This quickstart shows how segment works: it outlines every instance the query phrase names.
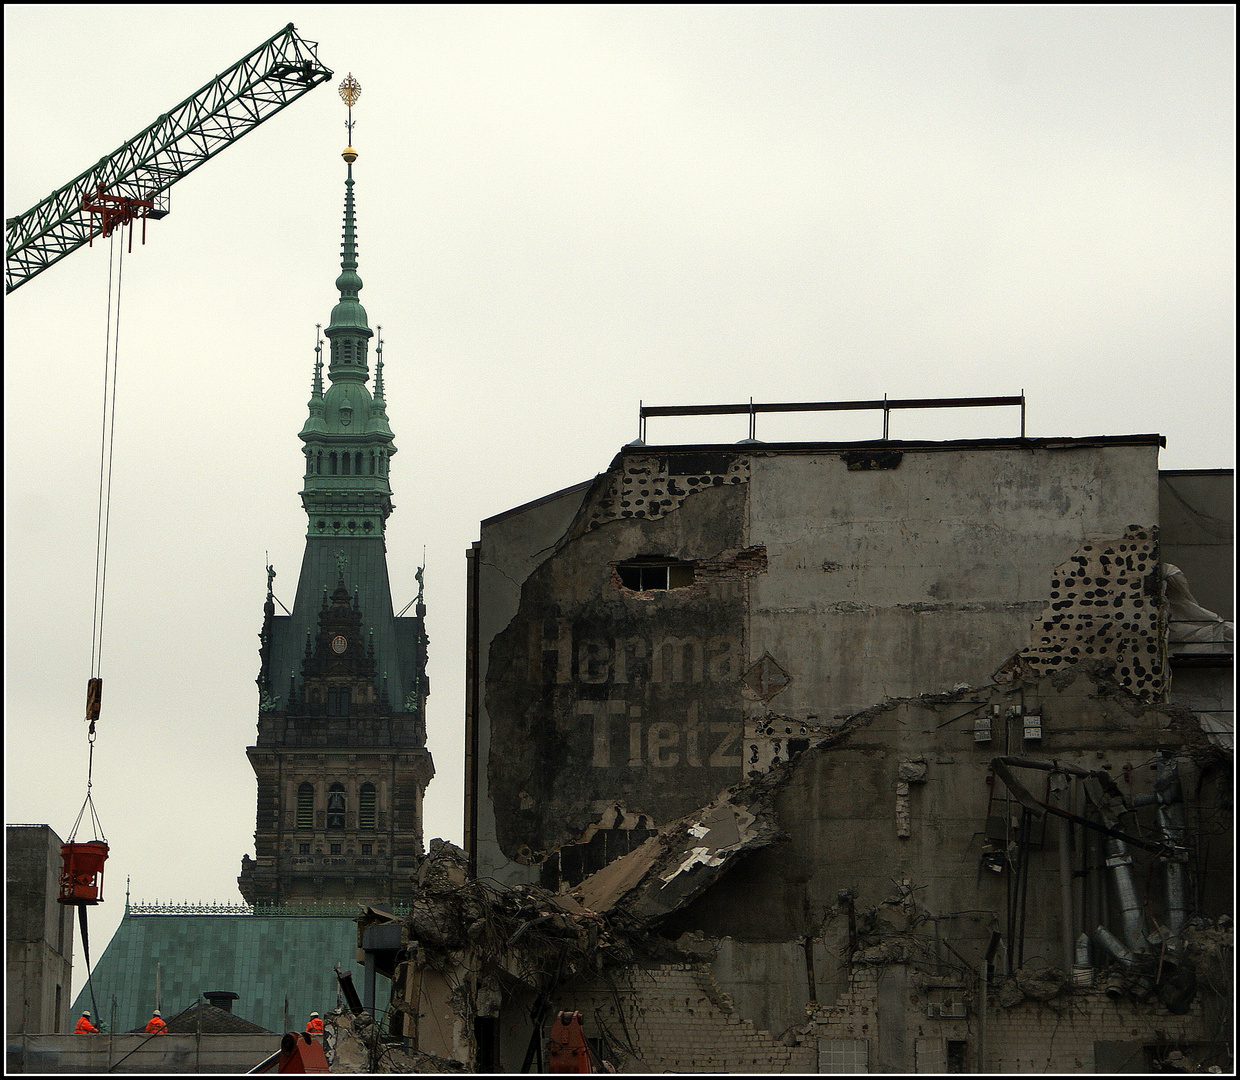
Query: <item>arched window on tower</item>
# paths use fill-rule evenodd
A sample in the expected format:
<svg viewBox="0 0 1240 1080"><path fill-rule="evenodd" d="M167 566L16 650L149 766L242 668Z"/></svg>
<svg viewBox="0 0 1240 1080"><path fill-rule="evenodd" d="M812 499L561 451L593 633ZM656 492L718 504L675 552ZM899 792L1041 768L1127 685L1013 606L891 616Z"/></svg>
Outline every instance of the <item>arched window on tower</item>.
<svg viewBox="0 0 1240 1080"><path fill-rule="evenodd" d="M299 785L297 796L296 825L297 829L309 829L313 827L314 792L313 785L307 781Z"/></svg>
<svg viewBox="0 0 1240 1080"><path fill-rule="evenodd" d="M359 450L355 455L355 473L360 476L363 472L363 453Z"/></svg>
<svg viewBox="0 0 1240 1080"><path fill-rule="evenodd" d="M368 829L372 830L376 828L376 789L372 783L363 783L359 790L359 807L358 824L361 829Z"/></svg>
<svg viewBox="0 0 1240 1080"><path fill-rule="evenodd" d="M351 457L351 453L345 452L341 455L343 467L342 469L343 475L350 475Z"/></svg>
<svg viewBox="0 0 1240 1080"><path fill-rule="evenodd" d="M316 473L321 474L323 466L323 456L322 451L318 451L316 465Z"/></svg>
<svg viewBox="0 0 1240 1080"><path fill-rule="evenodd" d="M327 691L327 716L332 717L348 717L350 713L351 691L349 687L329 687Z"/></svg>
<svg viewBox="0 0 1240 1080"><path fill-rule="evenodd" d="M375 454L372 450L369 455L369 475L375 475Z"/></svg>
<svg viewBox="0 0 1240 1080"><path fill-rule="evenodd" d="M326 825L327 829L345 829L345 792L344 787L341 783L337 782L330 785L327 802Z"/></svg>
<svg viewBox="0 0 1240 1080"><path fill-rule="evenodd" d="M329 457L330 475L337 475L337 456L335 452L331 452Z"/></svg>

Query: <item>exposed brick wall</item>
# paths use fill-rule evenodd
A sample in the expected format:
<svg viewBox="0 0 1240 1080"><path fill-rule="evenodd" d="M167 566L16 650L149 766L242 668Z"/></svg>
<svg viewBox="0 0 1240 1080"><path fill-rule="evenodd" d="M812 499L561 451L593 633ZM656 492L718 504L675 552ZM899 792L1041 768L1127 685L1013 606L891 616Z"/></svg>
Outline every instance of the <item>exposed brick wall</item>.
<svg viewBox="0 0 1240 1080"><path fill-rule="evenodd" d="M1009 1008L999 1007L993 986L987 1016L985 1063L979 1063L980 1023L977 1000L971 997L966 1019L927 1019L925 1005L933 995L913 988L906 1013L906 1046L919 1048L916 1060L907 1061L908 1071L942 1071L926 1068L941 1055L927 1053L934 1041L961 1040L967 1042L967 1068L984 1073L1067 1073L1095 1071L1095 1042L1129 1042L1135 1045L1174 1042L1210 1042L1221 1036L1208 1030L1200 995L1187 1014L1176 1017L1156 1002L1142 1004L1128 998L1109 999L1100 987L1076 988L1045 1003L1027 999ZM877 1003L880 966L855 966L846 991L838 996L834 1005L813 1005L804 1041L869 1039L871 1046L870 1066L873 1071L879 1030Z"/></svg>
<svg viewBox="0 0 1240 1080"><path fill-rule="evenodd" d="M1094 1072L1094 1043L1098 1041L1126 1041L1148 1043L1209 1040L1202 1017L1202 1003L1199 997L1188 1014L1176 1017L1158 1004L1141 1004L1128 999L1112 1000L1099 988L1087 990L1076 989L1071 995L1046 1002L1026 1001L1007 1009L992 1006L988 1014L986 1058L988 1072Z"/></svg>
<svg viewBox="0 0 1240 1080"><path fill-rule="evenodd" d="M614 1063L620 1072L680 1072L801 1073L818 1071L815 1044L789 1045L736 1014L729 997L720 990L708 964L672 964L629 970L612 975L612 985L599 980L565 992L561 1005L581 1010L587 1037L601 1036L622 1051Z"/></svg>

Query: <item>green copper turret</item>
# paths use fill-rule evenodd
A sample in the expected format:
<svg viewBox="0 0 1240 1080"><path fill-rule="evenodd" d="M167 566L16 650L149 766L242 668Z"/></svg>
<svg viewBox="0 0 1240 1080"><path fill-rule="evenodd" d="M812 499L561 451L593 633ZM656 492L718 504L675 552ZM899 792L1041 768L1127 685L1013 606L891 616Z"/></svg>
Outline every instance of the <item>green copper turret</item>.
<svg viewBox="0 0 1240 1080"><path fill-rule="evenodd" d="M389 462L396 449L386 414L381 383L376 383L377 398L368 389L368 340L374 335L359 297L363 283L359 274L352 161L357 157L351 148L344 153L348 166L345 197L341 271L335 283L339 296L324 334L330 343L329 390L323 392L321 344L316 350L316 366L308 418L299 436L305 444L306 467L302 501L308 516L308 537L381 537L392 506L388 475Z"/></svg>

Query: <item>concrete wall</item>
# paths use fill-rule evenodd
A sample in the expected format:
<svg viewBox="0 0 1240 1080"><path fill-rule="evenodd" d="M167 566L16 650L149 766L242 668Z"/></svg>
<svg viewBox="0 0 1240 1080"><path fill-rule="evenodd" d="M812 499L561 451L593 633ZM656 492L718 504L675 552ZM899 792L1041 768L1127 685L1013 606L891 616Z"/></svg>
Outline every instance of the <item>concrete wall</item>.
<svg viewBox="0 0 1240 1080"><path fill-rule="evenodd" d="M748 629L750 661L768 652L791 676L791 683L771 701L771 710L801 720L851 714L893 697L948 691L957 684L982 685L1011 654L1030 645L1030 629L1052 593L1053 572L1092 540L1119 540L1130 524L1157 525L1157 446L1078 446L1071 449L995 449L905 453L897 469L849 470L839 455L753 456L748 542L766 547L770 569L753 579Z"/></svg>
<svg viewBox="0 0 1240 1080"><path fill-rule="evenodd" d="M75 909L58 903L62 839L47 825L11 825L6 827L6 1032L46 1033L70 1030L71 980Z"/></svg>
<svg viewBox="0 0 1240 1080"><path fill-rule="evenodd" d="M1158 476L1156 439L920 445L871 455L881 468L856 467L859 451L823 447L626 449L595 483L485 522L478 548L477 627L472 639L478 696L477 871L504 881L530 880L548 854L559 881L556 851L593 844L595 862L626 851L624 831L635 838L710 801L718 791L787 758L790 743L820 736L843 717L896 697L988 683L1000 666L1017 656L1032 670L1057 670L1089 656L1116 659L1120 685L1149 700L1161 693L1162 667L1144 664L1146 642L1157 640L1158 597L1145 595L1157 557ZM642 557L693 564L691 586L643 592L625 588L616 566ZM1092 577L1121 557L1133 563L1125 578L1110 574L1103 620ZM1111 604L1134 631L1112 634ZM597 867L575 856L569 882Z"/></svg>
<svg viewBox="0 0 1240 1080"><path fill-rule="evenodd" d="M281 1034L268 1033L247 1035L164 1035L152 1037L141 1035L44 1035L10 1036L6 1045L6 1073L105 1073L115 1068L118 1073L156 1074L175 1073L246 1073L280 1048Z"/></svg>
<svg viewBox="0 0 1240 1080"><path fill-rule="evenodd" d="M489 643L505 628L516 613L520 601L521 584L547 556L547 549L558 541L572 521L590 484L586 482L483 522L481 545L477 553L479 582L474 600L477 631L471 645L475 664L466 677L478 690L479 714L472 722L477 725L476 782L482 791L473 808L466 807L466 819L475 821L476 835L469 841L480 873L507 884L537 881L538 870L509 859L500 849L496 836L495 810L486 792L493 723L486 704L484 689L489 679Z"/></svg>

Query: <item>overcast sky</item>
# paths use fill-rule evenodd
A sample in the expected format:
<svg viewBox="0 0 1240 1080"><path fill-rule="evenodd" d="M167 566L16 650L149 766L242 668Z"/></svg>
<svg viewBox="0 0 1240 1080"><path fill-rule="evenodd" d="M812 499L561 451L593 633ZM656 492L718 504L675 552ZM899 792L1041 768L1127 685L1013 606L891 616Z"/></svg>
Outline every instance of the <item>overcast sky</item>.
<svg viewBox="0 0 1240 1080"><path fill-rule="evenodd" d="M439 772L426 801L426 834L461 841L465 553L484 518L596 474L637 430L637 405L1026 394L1031 436L1163 433L1165 469L1233 466L1233 9L1229 7L713 7L5 6L5 217L19 214L114 149L292 20L336 75L175 186L171 212L125 262L102 714L95 772L96 803L113 853L92 936L98 954L121 916L127 874L136 900L235 900L241 855L252 850L256 785L244 751L254 738L265 551L276 565L276 593L291 606L304 541L300 441L313 367L314 324L328 322L339 255L345 111L334 88L350 70L363 86L355 134L362 302L384 333L388 411L397 442L387 553L397 608L413 598L424 545L431 664L429 743ZM84 693L89 667L107 258L102 245L76 251L5 301L6 821L47 823L66 836L85 793ZM891 437L963 438L1017 434L1015 409L894 415ZM758 438L858 439L882 432L876 414L759 418ZM744 417L650 421L649 441L733 441L746 435Z"/></svg>

